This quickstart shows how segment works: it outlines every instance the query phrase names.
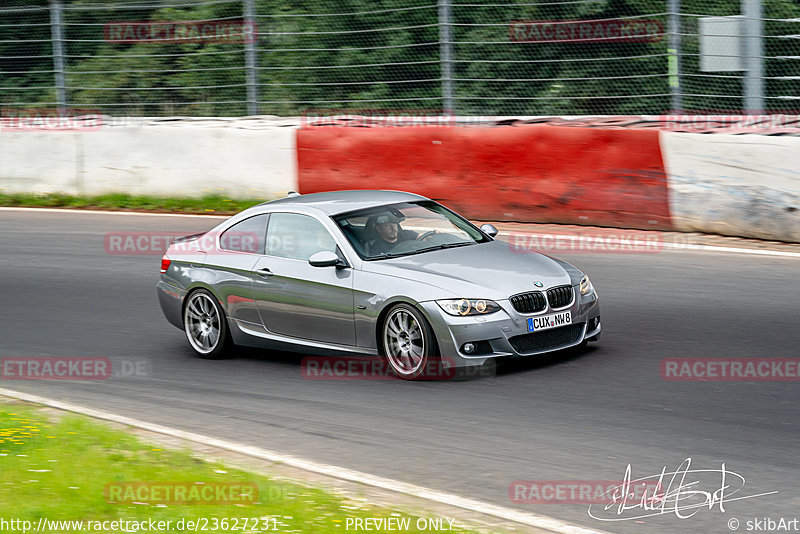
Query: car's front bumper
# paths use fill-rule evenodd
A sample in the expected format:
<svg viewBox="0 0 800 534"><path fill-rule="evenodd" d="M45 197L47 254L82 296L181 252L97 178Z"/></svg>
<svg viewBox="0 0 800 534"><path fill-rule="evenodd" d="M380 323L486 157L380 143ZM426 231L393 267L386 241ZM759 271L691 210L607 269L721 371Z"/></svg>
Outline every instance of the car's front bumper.
<svg viewBox="0 0 800 534"><path fill-rule="evenodd" d="M420 303L434 330L445 365L454 365L458 367L481 365L491 358L514 356L525 357L561 350L581 344L585 340L597 340L601 331L599 300L595 293L585 296L580 296L578 286L574 286L575 300L569 307L553 310L548 307L544 311L533 314L522 314L516 311L508 300L496 301L503 309L487 316L452 316L446 313L433 301ZM570 325L530 333L528 329L528 318L554 314L570 310L572 320ZM479 349L468 355L462 349L465 343L471 343Z"/></svg>

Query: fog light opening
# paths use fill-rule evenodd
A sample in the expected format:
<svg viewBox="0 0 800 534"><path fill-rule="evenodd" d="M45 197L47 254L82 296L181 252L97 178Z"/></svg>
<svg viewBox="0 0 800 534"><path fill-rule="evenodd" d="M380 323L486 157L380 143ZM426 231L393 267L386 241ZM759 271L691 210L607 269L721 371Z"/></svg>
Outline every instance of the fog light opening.
<svg viewBox="0 0 800 534"><path fill-rule="evenodd" d="M462 351L466 354L472 354L475 350L476 346L472 343L465 343L462 347Z"/></svg>

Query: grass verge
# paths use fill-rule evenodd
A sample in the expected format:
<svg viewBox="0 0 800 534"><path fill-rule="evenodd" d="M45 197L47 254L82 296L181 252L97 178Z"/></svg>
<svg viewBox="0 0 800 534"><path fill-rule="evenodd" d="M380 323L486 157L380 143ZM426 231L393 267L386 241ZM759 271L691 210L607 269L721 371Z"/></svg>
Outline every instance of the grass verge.
<svg viewBox="0 0 800 534"><path fill-rule="evenodd" d="M35 408L21 404L0 403L0 531L22 531L26 523L33 532L44 518L40 532L237 532L330 533L354 530L355 521L370 519L370 530L376 532L468 532L444 519L440 529L418 524L418 518L358 501L345 501L331 493L197 459L187 452L166 450L146 444L136 437L80 416L68 415L55 422ZM237 494L240 502L221 504L216 500L229 498L233 493L194 493L201 498L190 505L169 500L178 487L228 486L258 488ZM137 483L135 497L127 488L129 483ZM112 529L114 520L127 522ZM83 522L57 525L54 521ZM379 519L393 521L380 527ZM158 523L169 528L152 530ZM409 528L396 528L406 520ZM426 516L425 521L442 521ZM17 525L1 522L18 521Z"/></svg>
<svg viewBox="0 0 800 534"><path fill-rule="evenodd" d="M85 209L127 211L142 211L195 214L212 214L227 215L237 213L249 207L273 199L269 197L244 199L235 199L220 195L208 195L198 198L176 197L163 197L144 195L134 195L119 193L91 196L59 194L55 193L51 194L18 193L13 194L0 193L0 206L35 207Z"/></svg>

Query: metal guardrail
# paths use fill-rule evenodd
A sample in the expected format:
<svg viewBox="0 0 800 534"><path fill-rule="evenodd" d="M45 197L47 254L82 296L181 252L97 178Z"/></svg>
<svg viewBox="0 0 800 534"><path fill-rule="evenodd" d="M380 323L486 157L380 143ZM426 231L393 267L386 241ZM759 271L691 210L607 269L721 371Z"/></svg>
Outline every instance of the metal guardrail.
<svg viewBox="0 0 800 534"><path fill-rule="evenodd" d="M449 0L398 0L377 6L368 0L352 0L345 11L338 2L329 2L329 9L310 11L273 0L130 0L90 1L50 0L48 7L29 0L15 0L0 9L0 106L4 115L31 108L88 109L115 116L227 116L269 114L291 116L348 110L365 115L401 111L418 114L446 112L461 115L612 115L657 114L674 111L733 113L744 111L792 113L800 97L800 5L776 0L707 1L695 0L532 0L524 2ZM744 59L744 71L710 72L700 71L700 21L708 17L734 17L745 11L744 40L717 54Z"/></svg>

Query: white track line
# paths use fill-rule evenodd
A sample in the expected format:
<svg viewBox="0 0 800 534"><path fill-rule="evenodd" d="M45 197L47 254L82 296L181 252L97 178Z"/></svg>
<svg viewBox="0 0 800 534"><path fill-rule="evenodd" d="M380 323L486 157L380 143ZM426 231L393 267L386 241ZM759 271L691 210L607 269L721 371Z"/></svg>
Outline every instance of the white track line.
<svg viewBox="0 0 800 534"><path fill-rule="evenodd" d="M172 213L139 212L133 211L113 211L72 209L62 208L43 208L21 207L0 207L0 211L18 211L73 214L115 215L143 216L158 217L174 217L195 218L199 217L206 218L229 218L231 215L194 214Z"/></svg>
<svg viewBox="0 0 800 534"><path fill-rule="evenodd" d="M778 257L800 258L800 252L794 252L764 249L750 249L746 248L664 242L660 242L657 246L677 251L686 250L717 253L734 253ZM228 218L228 215L216 215L165 213L134 212L45 208L13 207L0 207L0 211L21 211L76 214L124 215L137 216L172 217ZM581 237L583 240L596 241L600 244L617 244L633 246L652 247L653 242L637 241L626 241L617 243L613 240L605 238ZM533 237L564 237L570 235L561 233L539 233L517 232L502 232L502 234L523 235ZM569 251L557 251L564 254L568 255ZM556 253L556 251L542 251L548 253Z"/></svg>
<svg viewBox="0 0 800 534"><path fill-rule="evenodd" d="M230 451L332 477L418 497L439 503L501 518L510 521L563 534L607 534L602 531L569 524L560 520L546 516L528 513L403 482L283 454L251 446L235 443L146 422L107 412L80 406L21 392L0 388L0 395L20 400L43 405L121 424Z"/></svg>

